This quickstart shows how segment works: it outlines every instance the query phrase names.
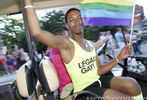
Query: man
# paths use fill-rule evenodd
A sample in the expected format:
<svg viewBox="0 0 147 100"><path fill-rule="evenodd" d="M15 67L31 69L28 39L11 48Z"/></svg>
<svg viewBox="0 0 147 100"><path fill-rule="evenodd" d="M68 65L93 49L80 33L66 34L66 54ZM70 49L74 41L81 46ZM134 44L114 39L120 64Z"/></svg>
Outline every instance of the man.
<svg viewBox="0 0 147 100"><path fill-rule="evenodd" d="M60 51L58 49L54 48L50 48L50 57L51 61L55 67L58 75L59 81L59 86L60 98L65 98L69 95L70 95L71 92L73 88L71 87L73 87L71 83L72 83L72 82L67 71L65 66L60 55ZM53 32L55 36L63 36L68 38L67 32L65 30L61 29L58 29ZM100 47L109 40L107 37L106 39L99 41L98 41L94 44L96 49L98 49ZM66 91L66 93L63 92ZM69 89L66 89L67 88Z"/></svg>
<svg viewBox="0 0 147 100"><path fill-rule="evenodd" d="M143 54L140 50L139 46L137 42L138 42L136 33L134 31L132 35L132 40L134 53L136 56L137 53L142 54Z"/></svg>
<svg viewBox="0 0 147 100"><path fill-rule="evenodd" d="M87 88L88 87L92 84L96 82L96 84L100 85L101 84L97 82L99 81L100 83L99 77L104 74L108 72L123 59L127 58L132 52L131 48L128 48L131 46L127 46L123 48L119 55L108 64L101 66L99 59L96 54L94 46L88 41L84 39L84 35L82 19L81 18L80 12L79 10L75 8L68 10L65 17L66 24L66 28L70 30L72 35L71 39L70 39L60 36L57 37L52 34L49 32L42 30L41 31L40 25L38 20L34 8L33 10L32 1L30 0L23 0L25 1L25 5L28 22L30 31L34 37L35 37L42 42L50 47L59 49L61 54L62 59L64 62L66 66L68 72L72 80L74 87L74 92L82 91L82 90ZM109 81L102 79L102 80L108 83L110 88L100 87L93 87L97 89L96 93L101 96L105 98L110 97L128 97L130 100L132 96L136 96L140 94L140 88L136 81L135 80L131 78L118 77L114 77L110 79L107 80ZM102 84L103 86L103 81Z"/></svg>
<svg viewBox="0 0 147 100"><path fill-rule="evenodd" d="M21 65L20 62L20 56L19 58L20 54L20 51L19 53L18 46L16 45L14 45L10 48L12 48L12 53L14 60L14 64L16 68L17 71L19 69Z"/></svg>
<svg viewBox="0 0 147 100"><path fill-rule="evenodd" d="M118 45L118 47L120 50L125 46L123 34L121 28L117 28L117 32L115 34L115 38Z"/></svg>

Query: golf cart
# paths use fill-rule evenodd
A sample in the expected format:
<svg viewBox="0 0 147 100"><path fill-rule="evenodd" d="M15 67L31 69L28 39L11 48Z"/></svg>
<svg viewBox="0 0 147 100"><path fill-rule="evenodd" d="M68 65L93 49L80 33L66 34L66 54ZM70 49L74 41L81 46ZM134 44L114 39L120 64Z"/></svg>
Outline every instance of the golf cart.
<svg viewBox="0 0 147 100"><path fill-rule="evenodd" d="M17 75L22 77L18 78L20 77L17 78L17 83L19 92L23 97L27 97L33 93L35 91L37 83L37 81L38 79L41 85L42 91L42 92L44 99L48 100L52 100L56 98L53 95L54 91L58 88L58 78L54 78L55 80L53 81L52 79L51 81L49 80L48 79L49 76L47 72L51 71L50 67L44 67L49 63L47 59L49 58L43 58L38 60L35 56L34 52L32 51L33 49L31 45L31 40L29 34L26 34L28 44L29 50L31 56L31 60L32 61L28 62L21 67L20 72L18 71L18 74L20 73L21 74L19 75ZM21 0L21 6L22 4L21 9L22 9L21 12L23 12L24 22L27 22L26 19L23 3L23 0ZM85 91L83 92L82 90L82 93L88 93L94 96L95 96L99 97L98 96L92 93L87 92L89 91ZM25 23L26 31L26 33L29 33L27 26L27 23ZM54 84L55 82L57 87L52 86L53 82ZM77 93L73 95L74 98L74 95L78 95L80 93ZM56 76L56 74L52 74L55 76ZM21 79L25 79L26 80L21 80ZM37 92L34 93L37 95ZM23 75L24 76L22 76L20 75ZM22 83L19 83L20 82ZM21 89L22 88L24 89ZM37 100L37 97L36 98Z"/></svg>

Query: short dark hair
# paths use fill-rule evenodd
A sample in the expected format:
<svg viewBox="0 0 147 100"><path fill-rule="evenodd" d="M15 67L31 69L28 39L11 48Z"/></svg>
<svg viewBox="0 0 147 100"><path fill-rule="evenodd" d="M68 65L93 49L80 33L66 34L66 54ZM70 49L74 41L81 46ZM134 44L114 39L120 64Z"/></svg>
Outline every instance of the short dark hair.
<svg viewBox="0 0 147 100"><path fill-rule="evenodd" d="M56 35L64 35L62 34L66 31L63 29L57 29L53 31L53 34Z"/></svg>
<svg viewBox="0 0 147 100"><path fill-rule="evenodd" d="M18 46L16 45L12 45L11 47L13 50L16 46L18 49Z"/></svg>
<svg viewBox="0 0 147 100"><path fill-rule="evenodd" d="M67 21L67 17L69 13L70 12L74 10L76 10L80 12L81 11L77 8L71 8L66 12L65 17L65 23L69 23Z"/></svg>

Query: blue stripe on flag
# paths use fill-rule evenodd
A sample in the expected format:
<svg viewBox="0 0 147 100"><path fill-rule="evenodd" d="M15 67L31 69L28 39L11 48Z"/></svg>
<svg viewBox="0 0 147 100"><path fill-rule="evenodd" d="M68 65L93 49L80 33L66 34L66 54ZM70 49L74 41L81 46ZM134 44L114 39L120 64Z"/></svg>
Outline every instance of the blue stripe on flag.
<svg viewBox="0 0 147 100"><path fill-rule="evenodd" d="M128 12L118 12L114 11L102 10L81 10L81 13L82 17L101 17L114 18L123 18L126 19L124 18L131 19L132 17L132 13Z"/></svg>

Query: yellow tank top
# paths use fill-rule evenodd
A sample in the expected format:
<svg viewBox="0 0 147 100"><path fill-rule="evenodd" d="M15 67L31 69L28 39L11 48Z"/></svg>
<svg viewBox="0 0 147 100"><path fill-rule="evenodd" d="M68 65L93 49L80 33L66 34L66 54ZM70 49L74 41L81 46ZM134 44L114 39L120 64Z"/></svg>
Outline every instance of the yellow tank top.
<svg viewBox="0 0 147 100"><path fill-rule="evenodd" d="M73 83L74 89L74 93L77 92L78 92L89 86L89 85L93 83L97 80L99 79L99 77L97 73L96 56L95 48L94 47L90 41L88 41L89 45L91 45L93 48L93 50L89 52L83 49L79 46L77 42L72 39L70 39L73 43L75 47L75 51L74 56L71 62L67 64L65 64L67 70L70 76Z"/></svg>

